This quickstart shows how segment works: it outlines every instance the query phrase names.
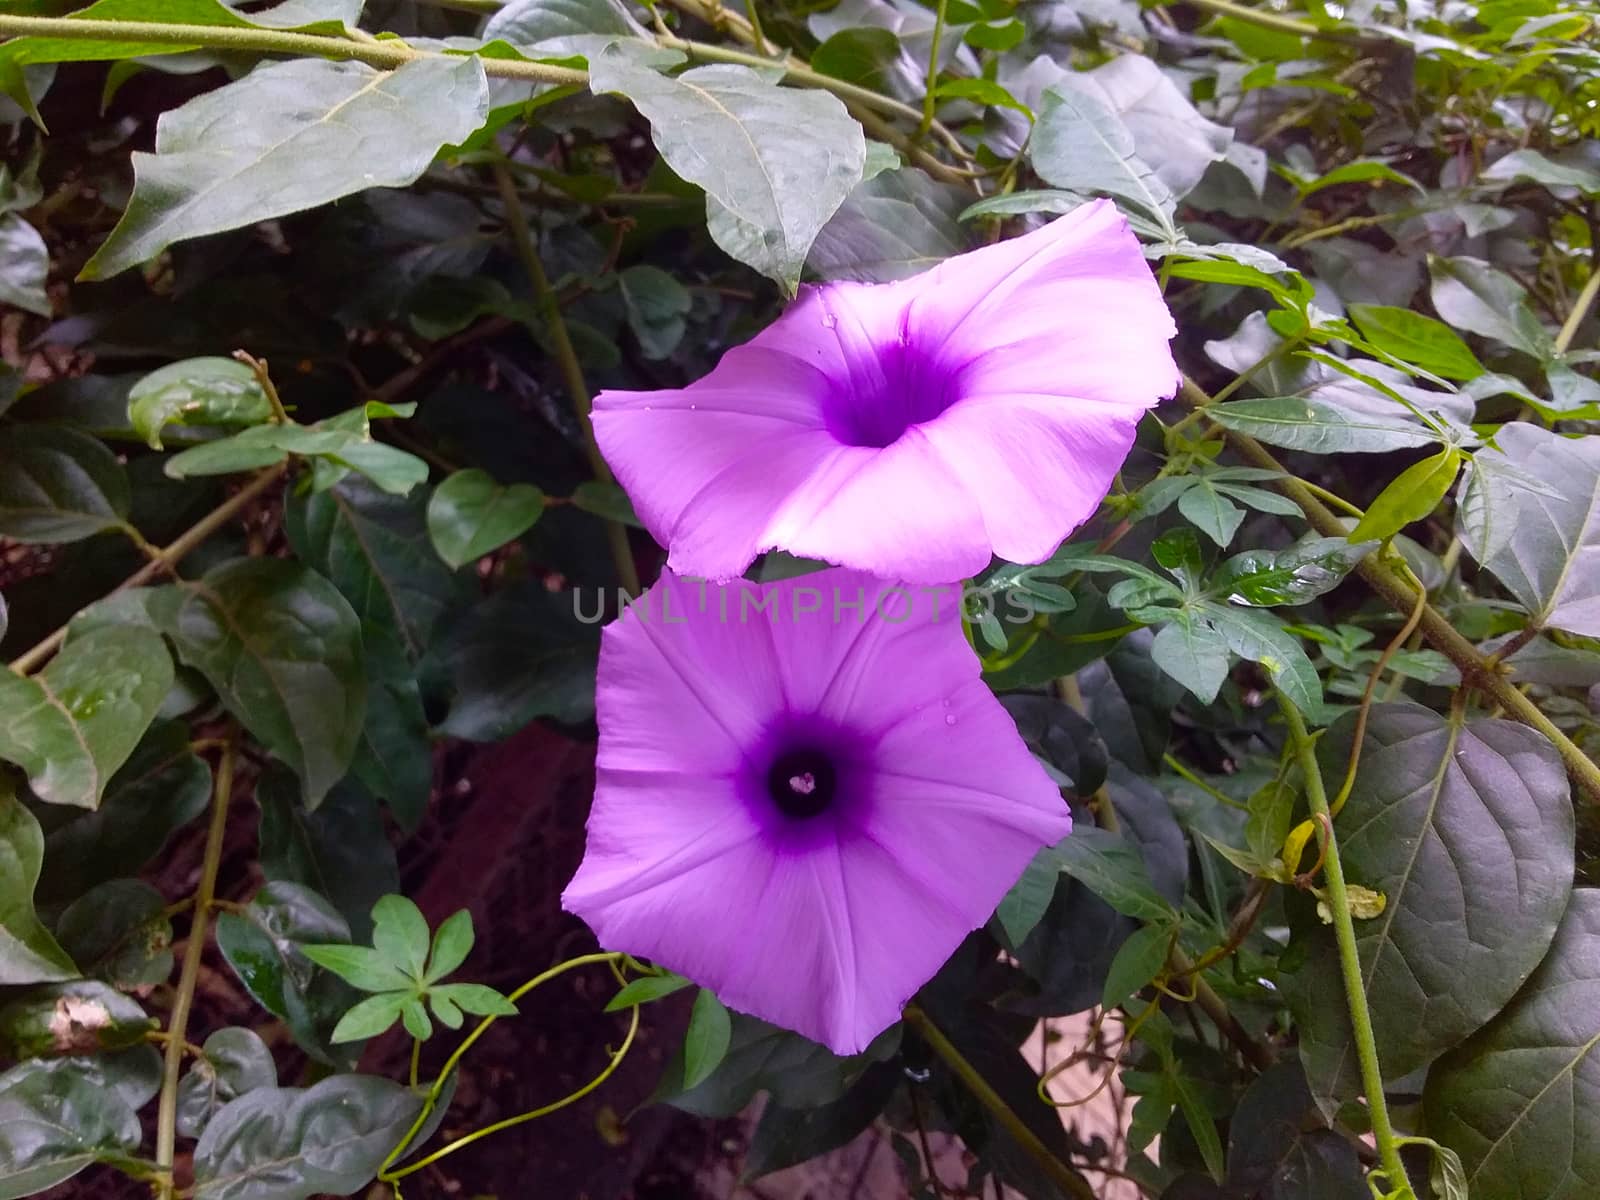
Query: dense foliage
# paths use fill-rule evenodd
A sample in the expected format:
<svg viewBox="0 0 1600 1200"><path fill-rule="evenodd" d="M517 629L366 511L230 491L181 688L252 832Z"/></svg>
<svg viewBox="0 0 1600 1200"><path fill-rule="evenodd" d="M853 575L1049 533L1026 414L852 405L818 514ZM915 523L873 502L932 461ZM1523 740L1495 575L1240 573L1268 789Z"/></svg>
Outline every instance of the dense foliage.
<svg viewBox="0 0 1600 1200"><path fill-rule="evenodd" d="M219 0L6 0L0 7L0 347L0 637L0 1199L119 1172L162 1197L275 1200L362 1191L375 1177L422 1195L420 1167L491 1144L438 1131L476 1036L536 987L614 973L616 1031L588 1065L598 1088L651 1023L689 1020L655 1098L710 1118L770 1096L748 1151L753 1176L809 1159L883 1122L912 1196L978 1195L995 1180L1029 1198L1096 1196L1115 1175L1167 1200L1361 1196L1581 1200L1600 1187L1600 901L1596 883L1600 667L1600 314L1600 64L1595 9L1561 0L1248 6L1228 0L848 0L719 8L714 0L293 0L234 8ZM729 1010L666 971L573 942L531 951L517 990L475 983L469 915L429 923L399 885L413 833L455 803L463 748L545 724L592 742L597 626L662 563L588 431L592 390L684 386L773 319L806 280L899 280L1108 195L1137 231L1178 323L1182 391L1150 416L1101 513L1041 566L997 563L969 585L966 620L985 675L1078 814L1075 834L1040 856L889 1032L851 1059ZM1075 1135L1071 1097L1017 1049L1042 1018L1095 1013L1073 1058L1134 1097L1123 1146ZM253 1016L208 1028L195 996L211 945ZM931 1176L927 1130L956 1132L970 1153L966 1179ZM406 1037L410 1079L357 1070L364 1044ZM198 867L178 879L161 868L184 829L204 839ZM219 871L229 837L254 847L249 869ZM808 569L771 554L760 578Z"/></svg>

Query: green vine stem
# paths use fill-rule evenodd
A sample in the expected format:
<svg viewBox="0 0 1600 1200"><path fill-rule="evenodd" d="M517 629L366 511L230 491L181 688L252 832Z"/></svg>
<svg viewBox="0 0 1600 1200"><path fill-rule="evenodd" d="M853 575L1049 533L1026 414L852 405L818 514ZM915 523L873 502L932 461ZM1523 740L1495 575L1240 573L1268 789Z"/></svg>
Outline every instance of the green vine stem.
<svg viewBox="0 0 1600 1200"><path fill-rule="evenodd" d="M1011 1137L1028 1153L1066 1194L1080 1200L1095 1200L1093 1190L1075 1171L1053 1154L970 1062L961 1053L921 1008L913 1004L904 1009L903 1019L945 1063L977 1100L987 1108Z"/></svg>
<svg viewBox="0 0 1600 1200"><path fill-rule="evenodd" d="M1554 745L1573 780L1594 800L1600 801L1600 768L1527 697L1435 608L1423 596L1420 603L1420 627L1426 640L1448 657L1461 673L1463 686L1479 688L1518 721L1544 734ZM1309 524L1323 536L1344 538L1348 531L1330 509L1255 439L1220 426L1215 427L1247 462L1278 473L1273 485L1300 506ZM1370 554L1356 565L1356 573L1399 614L1410 614L1419 604L1418 588L1387 563ZM1180 394L1187 403L1202 408L1211 402L1209 395L1186 378Z"/></svg>
<svg viewBox="0 0 1600 1200"><path fill-rule="evenodd" d="M160 574L168 571L246 507L276 484L283 475L286 467L278 465L261 472L236 493L202 518L167 546L156 551L145 565L114 589L112 593L144 585ZM18 674L26 674L38 668L57 650L66 637L69 625L64 624L10 663L10 669Z"/></svg>
<svg viewBox="0 0 1600 1200"><path fill-rule="evenodd" d="M166 1034L162 1084L157 1108L156 1163L159 1171L158 1198L168 1200L175 1195L172 1173L176 1147L178 1084L185 1051L187 1027L207 938L208 924L227 826L237 750L237 729L231 724L222 748L215 783L211 815L183 961Z"/></svg>
<svg viewBox="0 0 1600 1200"><path fill-rule="evenodd" d="M408 1149L434 1110L447 1082L465 1055L498 1019L496 1015L485 1016L449 1057L430 1086L422 1107L409 1129L381 1164L377 1177L390 1182L407 1174L422 1164L412 1164L397 1173L389 1171L396 1160ZM566 960L530 979L506 997L512 1004L544 984L570 971L587 965L609 964L614 967L626 958L620 952L597 952ZM600 1077L578 1093L537 1111L540 1116L573 1102L604 1081L616 1067L632 1040L639 1018L638 1006L633 1007L633 1026L623 1047ZM512 1122L532 1118L525 1114ZM479 1135L467 1135L474 1140L486 1131L480 1131ZM440 1155L436 1153L426 1161L431 1161ZM505 1127L503 1123L493 1128ZM454 1143L446 1151L456 1147Z"/></svg>
<svg viewBox="0 0 1600 1200"><path fill-rule="evenodd" d="M496 159L492 167L508 226L521 261L534 289L536 300L555 351L572 403L581 426L586 456L597 479L609 484L614 482L614 478L598 447L593 430L591 416L592 400L554 290L543 267L512 175L503 159ZM624 526L608 519L605 524L609 547L619 581L631 596L640 592L640 582Z"/></svg>
<svg viewBox="0 0 1600 1200"><path fill-rule="evenodd" d="M917 130L917 137L923 137L931 128L935 118L937 85L941 44L946 23L947 0L936 0L934 25L932 31L929 63L922 115Z"/></svg>
<svg viewBox="0 0 1600 1200"><path fill-rule="evenodd" d="M1388 1196L1394 1200L1417 1200L1399 1155L1399 1147L1387 1108L1377 1050L1363 982L1348 894L1329 806L1313 742L1300 713L1292 703L1280 696L1280 705L1305 782L1309 807L1317 822L1322 843L1328 903L1332 913L1348 1007L1368 1107Z"/></svg>
<svg viewBox="0 0 1600 1200"><path fill-rule="evenodd" d="M148 43L188 50L206 48L274 53L359 61L376 68L394 69L416 59L439 58L454 60L460 57L415 49L398 40L355 41L341 37L274 30L155 22L19 16L0 14L0 36L31 36L126 43ZM587 72L552 65L509 59L480 58L484 71L489 76L545 83L587 85Z"/></svg>

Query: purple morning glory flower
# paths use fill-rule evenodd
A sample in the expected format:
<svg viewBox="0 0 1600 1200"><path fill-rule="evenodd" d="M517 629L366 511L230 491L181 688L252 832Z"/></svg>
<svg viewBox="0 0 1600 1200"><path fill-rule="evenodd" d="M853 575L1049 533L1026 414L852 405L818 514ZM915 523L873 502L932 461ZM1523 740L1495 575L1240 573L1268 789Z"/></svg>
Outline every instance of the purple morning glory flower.
<svg viewBox="0 0 1600 1200"><path fill-rule="evenodd" d="M920 276L890 284L835 283L808 289L782 317L747 344L729 351L707 376L683 390L601 393L592 420L601 450L676 571L714 579L736 578L758 554L773 548L915 582L943 583L979 572L995 554L1017 563L1040 562L1096 510L1131 447L1140 413L1175 392L1180 376L1167 344L1176 328L1135 239L1110 201L1086 204L1030 234L953 257Z"/></svg>
<svg viewBox="0 0 1600 1200"><path fill-rule="evenodd" d="M715 991L724 1002L850 1055L898 1019L905 1002L992 911L1040 848L1064 838L1071 826L1068 807L980 676L979 663L962 633L955 588L900 588L857 571L834 569L774 584L702 584L665 573L642 604L605 629L599 663L597 784L585 858L563 896L564 907L586 919L604 946L653 960Z"/></svg>

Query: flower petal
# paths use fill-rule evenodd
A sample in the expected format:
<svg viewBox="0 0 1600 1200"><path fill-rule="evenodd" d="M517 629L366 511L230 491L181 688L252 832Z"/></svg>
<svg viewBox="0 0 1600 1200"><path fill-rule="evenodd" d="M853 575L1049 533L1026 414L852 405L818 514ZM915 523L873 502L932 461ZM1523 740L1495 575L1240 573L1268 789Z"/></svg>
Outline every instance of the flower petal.
<svg viewBox="0 0 1600 1200"><path fill-rule="evenodd" d="M985 528L985 539L999 556L1014 563L1038 563L1050 556L1065 537L1095 514L1134 442L1137 415L1119 413L1104 406L1052 396L1014 395L961 403L918 430L937 451L965 494L973 495Z"/></svg>

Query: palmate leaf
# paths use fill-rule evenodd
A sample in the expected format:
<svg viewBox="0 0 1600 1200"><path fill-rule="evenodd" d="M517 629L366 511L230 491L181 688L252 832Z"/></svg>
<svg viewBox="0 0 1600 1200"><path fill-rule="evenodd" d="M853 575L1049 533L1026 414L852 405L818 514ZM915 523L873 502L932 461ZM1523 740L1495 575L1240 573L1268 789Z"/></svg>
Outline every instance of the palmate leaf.
<svg viewBox="0 0 1600 1200"><path fill-rule="evenodd" d="M473 56L415 59L392 71L379 71L359 63L306 59L263 65L238 81L202 95L160 118L154 154L134 153L136 189L120 222L84 269L83 278L104 278L150 259L172 242L230 229L320 205L367 188L407 186L421 175L442 147L462 142L484 122L488 89L480 60Z"/></svg>
<svg viewBox="0 0 1600 1200"><path fill-rule="evenodd" d="M672 78L638 65L628 56L609 49L591 61L591 86L596 93L623 93L649 119L653 140L669 167L706 192L708 223L712 237L727 253L773 279L793 295L813 240L863 176L867 147L860 127L835 97L820 91L778 87L745 66L702 66Z"/></svg>

